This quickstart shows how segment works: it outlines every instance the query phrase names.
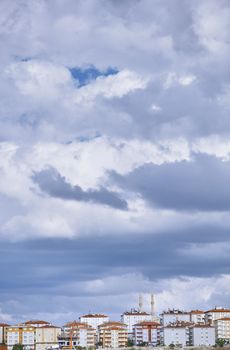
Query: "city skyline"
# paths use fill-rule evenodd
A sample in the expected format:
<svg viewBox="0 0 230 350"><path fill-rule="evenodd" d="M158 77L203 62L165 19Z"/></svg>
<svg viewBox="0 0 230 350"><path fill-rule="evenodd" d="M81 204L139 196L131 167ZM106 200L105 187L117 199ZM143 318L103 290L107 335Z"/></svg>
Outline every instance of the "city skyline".
<svg viewBox="0 0 230 350"><path fill-rule="evenodd" d="M215 306L228 306L230 298L230 215L230 188L228 184L230 173L230 77L229 56L230 4L228 0L32 0L0 0L0 287L0 322L10 323L14 320L37 318L60 324L88 311L110 314L112 319L118 319L121 311L136 306L139 293L146 297L148 293L154 293L156 300L156 312L173 306L180 309L209 309Z"/></svg>

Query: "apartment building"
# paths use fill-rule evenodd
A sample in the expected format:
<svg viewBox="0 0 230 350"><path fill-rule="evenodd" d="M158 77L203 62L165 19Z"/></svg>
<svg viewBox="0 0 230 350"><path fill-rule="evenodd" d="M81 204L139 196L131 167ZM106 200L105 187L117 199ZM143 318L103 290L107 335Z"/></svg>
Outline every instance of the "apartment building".
<svg viewBox="0 0 230 350"><path fill-rule="evenodd" d="M166 326L172 323L183 322L190 322L190 312L183 311L176 309L170 309L166 311L164 311L161 315L161 322L163 326Z"/></svg>
<svg viewBox="0 0 230 350"><path fill-rule="evenodd" d="M209 310L205 312L205 322L207 323L214 324L214 321L218 319L225 318L230 318L230 309L226 309L221 307L216 307L213 309Z"/></svg>
<svg viewBox="0 0 230 350"><path fill-rule="evenodd" d="M137 345L142 345L142 344L155 346L160 345L161 339L161 327L160 323L158 323L150 321L144 321L139 323L138 323L133 326L133 336L134 344Z"/></svg>
<svg viewBox="0 0 230 350"><path fill-rule="evenodd" d="M215 331L215 327L211 326L208 323L207 325L203 324L196 324L190 327L189 328L189 345L194 346L214 346L216 342Z"/></svg>
<svg viewBox="0 0 230 350"><path fill-rule="evenodd" d="M143 311L139 311L135 309L133 309L129 312L124 312L121 316L121 322L127 325L128 334L128 338L131 339L133 339L133 328L135 324L145 321L152 321L152 317L151 314L148 313Z"/></svg>
<svg viewBox="0 0 230 350"><path fill-rule="evenodd" d="M0 344L2 344L6 343L6 327L10 326L9 325L5 323L0 323Z"/></svg>
<svg viewBox="0 0 230 350"><path fill-rule="evenodd" d="M62 328L51 325L44 325L40 327L36 327L35 334L35 350L45 350L48 348L57 348L59 344L58 341L58 337L61 333L61 329Z"/></svg>
<svg viewBox="0 0 230 350"><path fill-rule="evenodd" d="M127 327L128 326L123 323L119 322L112 322L110 321L99 326L99 341L103 348L119 348L126 347L128 338Z"/></svg>
<svg viewBox="0 0 230 350"><path fill-rule="evenodd" d="M205 312L201 310L194 310L190 311L190 322L192 322L196 324L205 323Z"/></svg>
<svg viewBox="0 0 230 350"><path fill-rule="evenodd" d="M166 346L173 344L176 346L188 346L190 343L190 333L189 328L192 324L190 322L178 321L177 322L166 325L163 329L163 344Z"/></svg>
<svg viewBox="0 0 230 350"><path fill-rule="evenodd" d="M19 325L6 327L6 334L7 350L12 350L12 349L14 345L19 343L23 345L25 350L35 350L35 336L36 328L32 326L28 325L28 326L24 324L25 325Z"/></svg>
<svg viewBox="0 0 230 350"><path fill-rule="evenodd" d="M230 340L230 318L221 318L214 321L214 323L215 329L216 339L223 339L227 341L228 343Z"/></svg>
<svg viewBox="0 0 230 350"><path fill-rule="evenodd" d="M96 344L96 329L95 329L91 326L85 323L82 323L75 321L68 323L64 325L61 333L58 337L59 348L60 347L61 348L65 347L66 348L70 347L72 342L72 346L90 347L94 347Z"/></svg>
<svg viewBox="0 0 230 350"><path fill-rule="evenodd" d="M79 317L79 319L81 323L85 323L89 325L93 328L97 330L100 325L104 323L109 322L109 317L103 314L87 314Z"/></svg>

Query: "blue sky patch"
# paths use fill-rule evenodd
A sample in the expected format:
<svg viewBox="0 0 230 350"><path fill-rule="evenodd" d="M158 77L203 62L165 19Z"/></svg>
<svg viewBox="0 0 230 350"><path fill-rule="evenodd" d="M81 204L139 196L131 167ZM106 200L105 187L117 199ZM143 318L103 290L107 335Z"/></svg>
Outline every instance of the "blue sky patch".
<svg viewBox="0 0 230 350"><path fill-rule="evenodd" d="M94 67L95 66L91 66L85 69L84 69L77 67L71 68L69 69L73 78L79 81L79 85L82 86L89 84L90 82L100 76L106 76L113 75L118 73L118 71L117 69L112 67L108 67L105 71L101 71Z"/></svg>

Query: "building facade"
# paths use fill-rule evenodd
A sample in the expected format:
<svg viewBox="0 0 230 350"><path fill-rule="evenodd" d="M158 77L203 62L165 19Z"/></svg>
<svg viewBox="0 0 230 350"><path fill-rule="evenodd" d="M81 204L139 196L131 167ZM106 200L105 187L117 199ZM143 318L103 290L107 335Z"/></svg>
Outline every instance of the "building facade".
<svg viewBox="0 0 230 350"><path fill-rule="evenodd" d="M103 324L99 326L99 344L104 348L122 348L127 346L128 336L127 330L127 326L123 323L119 322L109 322Z"/></svg>
<svg viewBox="0 0 230 350"><path fill-rule="evenodd" d="M197 324L195 325L194 325L189 328L190 334L189 333L190 337L189 345L194 346L214 346L216 342L215 331L215 327L209 325L201 324Z"/></svg>
<svg viewBox="0 0 230 350"><path fill-rule="evenodd" d="M152 317L149 313L136 310L131 310L130 312L126 312L121 315L121 322L127 325L129 339L133 339L133 328L135 324L145 321L152 321Z"/></svg>
<svg viewBox="0 0 230 350"><path fill-rule="evenodd" d="M148 346L150 345L155 346L160 345L161 339L161 325L158 323L150 321L142 321L144 322L137 323L133 328L133 340L135 345L144 345L144 344Z"/></svg>
<svg viewBox="0 0 230 350"><path fill-rule="evenodd" d="M190 322L190 313L188 312L183 311L175 309L170 309L166 311L164 311L161 315L161 322L163 326L166 326L172 323L181 322Z"/></svg>
<svg viewBox="0 0 230 350"><path fill-rule="evenodd" d="M169 324L164 327L163 328L163 337L162 341L165 346L168 346L172 344L176 346L189 346L190 342L190 335L189 328L192 324L189 322L180 321L173 323Z"/></svg>
<svg viewBox="0 0 230 350"><path fill-rule="evenodd" d="M36 328L32 326L26 326L25 324L23 325L10 326L6 328L6 332L7 350L12 350L13 346L16 344L22 344L25 350L35 350L35 334Z"/></svg>
<svg viewBox="0 0 230 350"><path fill-rule="evenodd" d="M0 344L5 344L6 342L6 327L10 326L9 325L5 323L0 323Z"/></svg>
<svg viewBox="0 0 230 350"><path fill-rule="evenodd" d="M35 350L46 350L47 348L51 349L52 348L57 348L59 344L58 341L58 337L61 333L61 328L55 326L49 325L43 325L45 326L38 327L36 328L35 335Z"/></svg>
<svg viewBox="0 0 230 350"><path fill-rule="evenodd" d="M230 309L226 309L221 307L215 307L214 309L206 311L205 314L205 322L207 323L214 324L214 321L218 319L225 318L230 318Z"/></svg>
<svg viewBox="0 0 230 350"><path fill-rule="evenodd" d="M205 323L205 312L201 310L192 310L190 313L190 322L192 322L196 324L200 324L201 322L201 324Z"/></svg>
<svg viewBox="0 0 230 350"><path fill-rule="evenodd" d="M71 342L73 347L77 346L86 347L95 347L96 343L96 330L88 324L75 321L74 322L70 322L65 325L64 325L63 329L61 333L58 337L59 348L63 348L64 347L66 348L71 347Z"/></svg>
<svg viewBox="0 0 230 350"><path fill-rule="evenodd" d="M215 330L216 338L217 339L222 339L226 341L226 342L230 342L230 318L221 318L214 321Z"/></svg>
<svg viewBox="0 0 230 350"><path fill-rule="evenodd" d="M104 323L109 322L109 317L103 314L88 314L86 315L80 316L79 319L81 323L85 323L89 325L93 328L97 330L100 325Z"/></svg>

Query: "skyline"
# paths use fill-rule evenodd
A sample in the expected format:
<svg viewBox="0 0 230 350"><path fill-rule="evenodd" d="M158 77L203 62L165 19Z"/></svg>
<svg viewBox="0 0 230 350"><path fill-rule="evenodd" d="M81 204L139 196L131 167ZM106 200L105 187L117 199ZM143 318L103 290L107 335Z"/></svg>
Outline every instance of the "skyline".
<svg viewBox="0 0 230 350"><path fill-rule="evenodd" d="M228 0L120 0L0 0L0 271L0 322L10 322L33 317L59 324L85 311L89 304L92 312L110 313L111 318L118 319L120 311L135 307L138 294L154 293L156 297L156 312L172 305L176 308L195 309L229 305L230 263L229 229L230 189L228 182L230 174L230 77L229 56L230 4Z"/></svg>

